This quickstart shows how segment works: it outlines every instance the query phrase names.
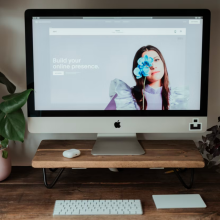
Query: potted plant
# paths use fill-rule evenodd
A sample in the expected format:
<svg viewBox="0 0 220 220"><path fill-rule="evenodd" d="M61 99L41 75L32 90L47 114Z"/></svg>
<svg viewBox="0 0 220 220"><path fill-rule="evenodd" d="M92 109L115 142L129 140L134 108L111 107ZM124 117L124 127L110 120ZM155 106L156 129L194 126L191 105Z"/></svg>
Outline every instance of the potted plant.
<svg viewBox="0 0 220 220"><path fill-rule="evenodd" d="M1 152L0 159L0 181L4 180L10 175L11 169L11 163L9 149L8 144L10 140L24 142L25 126L25 120L23 112L21 108L26 102L30 93L34 89L28 89L23 92L19 93L14 93L16 89L15 85L8 80L4 74L0 72L0 82L6 86L8 91L11 94L3 97L2 96L3 102L0 103L0 154Z"/></svg>
<svg viewBox="0 0 220 220"><path fill-rule="evenodd" d="M211 132L212 133L208 133L206 136L202 136L202 141L199 141L199 150L202 155L206 157L205 159L205 163L208 168L214 167L216 171L220 173L220 158L218 157L220 154L220 126L218 125L216 125L206 130ZM220 117L218 117L218 122L220 122Z"/></svg>

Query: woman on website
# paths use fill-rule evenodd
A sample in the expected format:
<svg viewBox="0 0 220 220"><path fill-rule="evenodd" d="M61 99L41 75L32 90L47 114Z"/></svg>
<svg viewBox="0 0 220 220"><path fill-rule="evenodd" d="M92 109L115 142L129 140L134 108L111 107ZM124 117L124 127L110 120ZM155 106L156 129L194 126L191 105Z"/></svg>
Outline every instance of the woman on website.
<svg viewBox="0 0 220 220"><path fill-rule="evenodd" d="M178 88L171 88L169 85L169 80L167 68L164 57L160 51L155 46L148 45L140 48L136 53L133 62L133 66L132 70L133 76L136 82L136 86L131 88L124 82L118 79L113 80L110 85L110 95L111 101L107 106L105 110L173 110L183 110L187 109L187 103L189 94L187 90Z"/></svg>

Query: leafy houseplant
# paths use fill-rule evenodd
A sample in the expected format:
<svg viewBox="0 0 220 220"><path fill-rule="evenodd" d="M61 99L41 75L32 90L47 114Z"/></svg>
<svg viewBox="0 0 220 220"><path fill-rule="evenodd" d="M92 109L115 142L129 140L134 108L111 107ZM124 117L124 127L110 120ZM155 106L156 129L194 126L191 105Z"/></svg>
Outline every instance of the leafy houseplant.
<svg viewBox="0 0 220 220"><path fill-rule="evenodd" d="M18 93L14 93L16 89L15 85L10 82L3 73L0 72L0 83L4 84L7 88L7 89L10 94L11 95L4 96L2 97L3 101L3 102L0 103L0 150L2 150L2 157L6 159L7 159L8 155L8 153L6 150L9 140L19 141L23 142L24 140L25 128L25 120L23 112L21 108L26 102L28 98L30 93L33 89L29 89L24 91L25 92Z"/></svg>
<svg viewBox="0 0 220 220"><path fill-rule="evenodd" d="M214 126L206 130L212 132L208 134L204 137L203 135L202 137L202 141L199 141L199 150L202 155L206 154L207 159L205 159L206 166L209 168L215 166L216 171L220 173L220 164L217 162L220 162L220 159L216 160L217 158L220 154L220 128L219 124ZM220 117L218 117L218 122L220 122ZM214 159L215 157L215 161Z"/></svg>

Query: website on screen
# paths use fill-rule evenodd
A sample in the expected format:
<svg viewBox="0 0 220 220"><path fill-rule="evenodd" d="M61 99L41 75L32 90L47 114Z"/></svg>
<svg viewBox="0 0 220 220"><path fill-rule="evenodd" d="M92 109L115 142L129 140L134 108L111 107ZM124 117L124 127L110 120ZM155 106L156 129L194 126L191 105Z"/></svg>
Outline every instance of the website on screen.
<svg viewBox="0 0 220 220"><path fill-rule="evenodd" d="M100 19L33 19L34 61L35 103L35 110L150 110L199 110L200 106L202 35L202 19L115 19L98 18Z"/></svg>

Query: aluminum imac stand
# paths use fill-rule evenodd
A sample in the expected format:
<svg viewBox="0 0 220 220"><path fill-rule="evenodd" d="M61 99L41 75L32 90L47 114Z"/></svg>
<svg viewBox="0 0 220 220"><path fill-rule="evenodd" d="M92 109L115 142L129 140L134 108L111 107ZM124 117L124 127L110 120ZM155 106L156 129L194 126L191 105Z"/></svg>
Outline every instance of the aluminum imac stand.
<svg viewBox="0 0 220 220"><path fill-rule="evenodd" d="M96 156L97 155L141 155L145 154L145 152L140 144L137 139L136 134L97 134L97 139L95 143L91 153Z"/></svg>

